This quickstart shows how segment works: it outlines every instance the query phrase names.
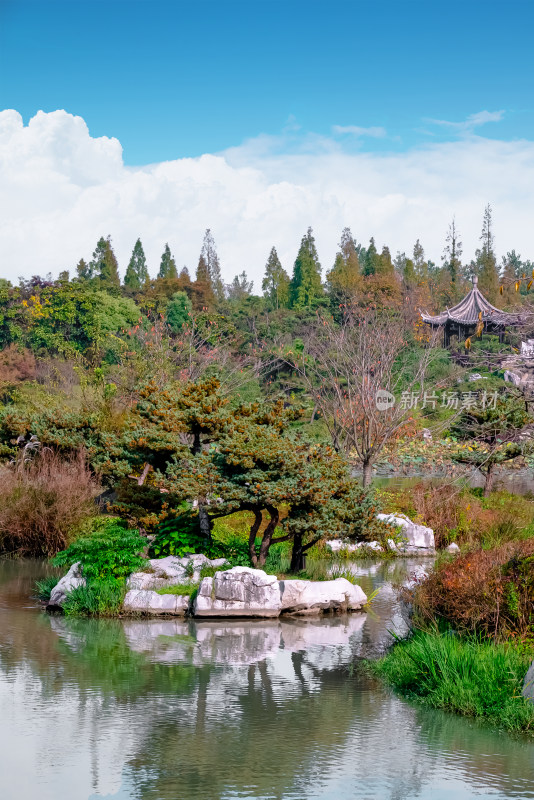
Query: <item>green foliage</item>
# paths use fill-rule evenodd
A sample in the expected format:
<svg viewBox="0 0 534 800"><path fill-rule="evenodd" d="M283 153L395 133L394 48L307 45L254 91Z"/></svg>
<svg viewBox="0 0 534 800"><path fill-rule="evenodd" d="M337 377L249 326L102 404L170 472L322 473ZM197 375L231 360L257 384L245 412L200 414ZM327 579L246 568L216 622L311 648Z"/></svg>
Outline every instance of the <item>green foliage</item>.
<svg viewBox="0 0 534 800"><path fill-rule="evenodd" d="M191 553L202 552L205 544L200 532L197 515L193 513L187 504L183 504L181 513L176 516L161 523L155 530L155 537L150 547L150 552L153 557L160 558L170 555L181 557Z"/></svg>
<svg viewBox="0 0 534 800"><path fill-rule="evenodd" d="M68 567L77 562L81 562L84 576L89 580L97 580L117 578L125 578L131 573L142 568L146 562L146 558L140 554L146 544L146 540L140 534L138 530L127 529L118 519L111 518L88 535L81 537L53 559L53 565L61 567Z"/></svg>
<svg viewBox="0 0 534 800"><path fill-rule="evenodd" d="M166 311L166 321L173 333L179 333L185 324L191 322L192 304L185 292L179 291L174 294L169 301Z"/></svg>
<svg viewBox="0 0 534 800"><path fill-rule="evenodd" d="M410 639L398 643L385 658L374 665L373 670L402 694L429 706L483 719L495 726L513 732L526 732L534 736L534 707L521 696L522 684L533 654L519 647L482 641L476 638L461 639L450 632L416 631Z"/></svg>
<svg viewBox="0 0 534 800"><path fill-rule="evenodd" d="M177 279L178 277L177 269L175 261L171 253L168 243L166 243L164 251L162 255L158 274L158 278L163 279Z"/></svg>
<svg viewBox="0 0 534 800"><path fill-rule="evenodd" d="M302 239L300 247L294 266L293 274L290 284L289 290L290 302L293 307L300 308L313 305L324 293L321 281L321 268L311 227Z"/></svg>
<svg viewBox="0 0 534 800"><path fill-rule="evenodd" d="M131 291L138 291L147 283L149 276L144 250L140 239L137 239L125 275L124 282L124 286Z"/></svg>
<svg viewBox="0 0 534 800"><path fill-rule="evenodd" d="M262 289L272 308L276 309L286 307L289 302L289 294L290 280L288 275L282 266L275 248L273 246L268 258L265 270L265 276L262 283Z"/></svg>
<svg viewBox="0 0 534 800"><path fill-rule="evenodd" d="M49 575L42 579L35 582L35 586L34 588L36 596L41 602L48 602L52 591L55 587L60 579L58 575Z"/></svg>
<svg viewBox="0 0 534 800"><path fill-rule="evenodd" d="M63 610L66 616L85 616L96 617L115 616L120 613L126 590L124 579L119 580L111 578L106 578L98 580L88 580L86 586L79 586L70 592L63 606Z"/></svg>

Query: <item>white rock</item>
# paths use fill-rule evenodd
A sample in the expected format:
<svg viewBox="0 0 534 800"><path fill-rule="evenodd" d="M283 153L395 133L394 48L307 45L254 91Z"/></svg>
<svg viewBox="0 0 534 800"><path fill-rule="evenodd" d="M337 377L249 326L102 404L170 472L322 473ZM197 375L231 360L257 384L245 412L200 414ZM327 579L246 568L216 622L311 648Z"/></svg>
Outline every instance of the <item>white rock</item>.
<svg viewBox="0 0 534 800"><path fill-rule="evenodd" d="M412 522L408 517L403 514L378 514L377 519L402 529L402 537L406 540L406 544L402 545L400 549L404 552L416 552L423 550L434 552L435 548L434 532L431 528Z"/></svg>
<svg viewBox="0 0 534 800"><path fill-rule="evenodd" d="M158 589L182 583L195 583L199 581L202 567L207 566L216 568L223 566L228 562L223 558L210 560L203 554L194 554L186 557L167 556L166 558L149 560L151 572L137 572L130 575L127 581L128 588L141 590Z"/></svg>
<svg viewBox="0 0 534 800"><path fill-rule="evenodd" d="M534 660L530 666L525 677L522 692L523 697L524 697L532 703L534 703Z"/></svg>
<svg viewBox="0 0 534 800"><path fill-rule="evenodd" d="M458 553L460 552L460 548L457 543L452 543L445 549L450 553Z"/></svg>
<svg viewBox="0 0 534 800"><path fill-rule="evenodd" d="M245 567L235 567L227 571L219 572L213 577L204 578L201 582L194 604L193 612L195 616L208 617L230 617L234 616L245 617L277 617L280 612L281 604L279 584L276 576L268 575L263 571Z"/></svg>
<svg viewBox="0 0 534 800"><path fill-rule="evenodd" d="M362 608L368 599L360 586L352 584L345 577L330 581L289 580L280 581L281 605L281 611L302 614L318 614L328 610L339 611L353 611Z"/></svg>
<svg viewBox="0 0 534 800"><path fill-rule="evenodd" d="M335 553L340 551L345 550L349 552L353 552L359 549L360 544L356 543L351 543L347 541L339 539L332 540L328 540L325 547Z"/></svg>
<svg viewBox="0 0 534 800"><path fill-rule="evenodd" d="M62 578L59 581L51 592L48 607L57 607L63 605L69 593L74 589L80 586L84 586L87 582L83 577L80 562L75 562L70 568L67 574Z"/></svg>
<svg viewBox="0 0 534 800"><path fill-rule="evenodd" d="M128 612L133 612L153 615L166 614L181 616L185 615L189 606L189 596L169 594L159 594L154 591L130 590L126 594L123 605L124 610Z"/></svg>
<svg viewBox="0 0 534 800"><path fill-rule="evenodd" d="M402 585L405 588L411 590L424 581L429 577L429 574L425 568L421 565L417 565L413 570L409 579L405 581Z"/></svg>

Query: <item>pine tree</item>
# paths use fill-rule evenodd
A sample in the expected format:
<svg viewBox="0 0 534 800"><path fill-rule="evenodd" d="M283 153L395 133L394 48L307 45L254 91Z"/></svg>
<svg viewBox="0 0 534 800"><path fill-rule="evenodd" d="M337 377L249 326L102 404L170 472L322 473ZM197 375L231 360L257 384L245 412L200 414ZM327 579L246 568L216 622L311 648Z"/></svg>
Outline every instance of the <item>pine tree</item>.
<svg viewBox="0 0 534 800"><path fill-rule="evenodd" d="M140 239L138 238L133 248L132 255L127 268L124 280L124 286L131 291L139 291L147 282L149 277L144 250Z"/></svg>
<svg viewBox="0 0 534 800"><path fill-rule="evenodd" d="M376 270L376 274L384 276L394 276L394 268L389 248L386 246L384 246L380 255L378 256Z"/></svg>
<svg viewBox="0 0 534 800"><path fill-rule="evenodd" d="M415 274L419 283L424 283L428 281L428 266L425 257L424 250L419 239L417 239L413 249L413 262Z"/></svg>
<svg viewBox="0 0 534 800"><path fill-rule="evenodd" d="M307 233L303 236L294 266L293 274L290 284L290 302L292 307L301 308L311 305L324 294L321 279L321 268L311 227L309 227Z"/></svg>
<svg viewBox="0 0 534 800"><path fill-rule="evenodd" d="M365 252L365 256L362 265L362 272L364 276L368 276L376 274L378 266L379 258L374 239L375 238L371 237L369 245Z"/></svg>
<svg viewBox="0 0 534 800"><path fill-rule="evenodd" d="M230 300L239 301L243 300L251 295L253 288L253 281L249 281L246 273L244 270L243 272L235 276L231 284L227 288L228 297Z"/></svg>
<svg viewBox="0 0 534 800"><path fill-rule="evenodd" d="M442 258L444 267L450 274L450 279L451 283L457 285L461 278L462 266L461 262L462 248L462 243L459 237L454 216L446 234L446 243Z"/></svg>
<svg viewBox="0 0 534 800"><path fill-rule="evenodd" d="M89 263L88 265L82 257L78 263L76 267L76 271L79 279L82 280L89 280L93 277L91 267Z"/></svg>
<svg viewBox="0 0 534 800"><path fill-rule="evenodd" d="M476 269L478 276L480 289L491 303L495 303L499 295L499 273L496 262L492 225L492 214L490 204L485 207L482 231L480 238L483 247L476 251Z"/></svg>
<svg viewBox="0 0 534 800"><path fill-rule="evenodd" d="M158 274L157 278L168 279L176 279L178 276L176 264L169 247L168 243L166 243L164 251L162 255Z"/></svg>
<svg viewBox="0 0 534 800"><path fill-rule="evenodd" d="M98 279L101 287L104 289L118 289L120 286L120 281L117 261L112 248L110 235L107 238L101 237L98 242L93 254L93 258L89 266L90 274Z"/></svg>
<svg viewBox="0 0 534 800"><path fill-rule="evenodd" d="M361 288L361 272L357 246L349 227L343 229L333 268L327 274L326 279L330 294L334 302L343 302L347 299L354 296Z"/></svg>
<svg viewBox="0 0 534 800"><path fill-rule="evenodd" d="M201 253L198 264L196 273L195 286L197 298L196 303L201 308L212 309L215 303L215 297L211 282L209 269L203 254Z"/></svg>
<svg viewBox="0 0 534 800"><path fill-rule="evenodd" d="M219 259L217 253L213 236L209 227L205 233L200 258L203 259L207 269L209 281L211 285L212 291L216 299L220 302L225 299L225 290L221 275L221 271Z"/></svg>
<svg viewBox="0 0 534 800"><path fill-rule="evenodd" d="M283 307L287 307L289 300L289 292L290 280L288 275L282 266L274 245L270 252L265 269L265 276L262 283L262 289L271 306L276 309Z"/></svg>

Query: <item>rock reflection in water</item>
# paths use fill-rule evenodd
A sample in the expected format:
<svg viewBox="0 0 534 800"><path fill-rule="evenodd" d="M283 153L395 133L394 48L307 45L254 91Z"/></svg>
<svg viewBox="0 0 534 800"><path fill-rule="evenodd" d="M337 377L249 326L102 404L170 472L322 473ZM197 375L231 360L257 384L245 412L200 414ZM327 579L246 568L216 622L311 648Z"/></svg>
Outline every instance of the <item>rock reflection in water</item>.
<svg viewBox="0 0 534 800"><path fill-rule="evenodd" d="M24 563L0 566L0 745L4 767L0 772L0 798L9 800L93 800L233 800L237 798L300 800L406 799L533 798L534 744L525 740L516 740L466 720L414 707L400 700L356 668L360 656L379 652L390 640L389 631L405 624L389 581L402 581L415 566L414 562L352 565L366 592L383 585L370 613L326 618L284 618L270 621L88 620L44 616L29 598L29 584L39 567ZM15 586L19 604L2 596Z"/></svg>

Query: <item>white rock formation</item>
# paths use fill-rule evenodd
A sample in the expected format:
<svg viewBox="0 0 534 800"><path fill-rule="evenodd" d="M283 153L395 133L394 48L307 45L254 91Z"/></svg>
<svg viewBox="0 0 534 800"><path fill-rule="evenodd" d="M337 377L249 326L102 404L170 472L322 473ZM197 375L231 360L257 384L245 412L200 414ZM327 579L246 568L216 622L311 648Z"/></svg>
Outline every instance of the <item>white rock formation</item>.
<svg viewBox="0 0 534 800"><path fill-rule="evenodd" d="M397 513L395 514L378 514L377 519L400 528L402 537L407 541L398 547L402 552L409 553L415 553L426 552L433 553L435 549L434 531L428 527L414 523L404 514Z"/></svg>
<svg viewBox="0 0 534 800"><path fill-rule="evenodd" d="M201 582L198 593L194 601L193 612L195 616L204 617L276 617L280 614L281 606L279 583L275 575L267 575L264 571L245 567L235 567L227 571L217 573L214 577L204 578Z"/></svg>
<svg viewBox="0 0 534 800"><path fill-rule="evenodd" d="M360 587L351 583L346 578L339 578L331 581L286 580L280 582L281 610L286 613L309 614L317 614L327 611L352 611L361 609L368 599Z"/></svg>
<svg viewBox="0 0 534 800"><path fill-rule="evenodd" d="M59 607L63 605L69 593L74 589L80 586L84 586L86 581L82 574L80 562L75 562L70 568L67 574L61 578L52 591L48 603L48 607Z"/></svg>
<svg viewBox="0 0 534 800"><path fill-rule="evenodd" d="M170 556L160 559L153 559L148 562L150 571L132 573L126 582L129 589L144 590L163 588L181 583L196 582L200 581L200 572L203 566L218 567L223 566L228 562L223 558L211 560L202 554L196 554L180 558L174 556Z"/></svg>
<svg viewBox="0 0 534 800"><path fill-rule="evenodd" d="M446 548L447 552L452 553L458 553L460 552L460 548L457 544L453 542Z"/></svg>
<svg viewBox="0 0 534 800"><path fill-rule="evenodd" d="M189 595L159 594L156 591L132 589L126 593L123 605L124 611L136 613L155 615L166 615L185 616L189 606Z"/></svg>

